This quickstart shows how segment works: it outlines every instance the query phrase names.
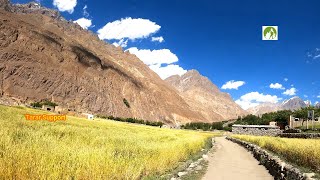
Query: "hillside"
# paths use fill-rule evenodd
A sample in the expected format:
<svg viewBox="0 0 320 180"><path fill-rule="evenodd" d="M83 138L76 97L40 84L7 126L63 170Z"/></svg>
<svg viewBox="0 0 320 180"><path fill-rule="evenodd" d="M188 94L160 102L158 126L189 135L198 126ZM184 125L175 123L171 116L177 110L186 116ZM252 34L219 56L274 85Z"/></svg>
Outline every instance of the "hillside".
<svg viewBox="0 0 320 180"><path fill-rule="evenodd" d="M198 113L192 110L189 105L169 86L156 74L134 55L124 52L121 48L117 48L100 40L95 34L83 29L78 25L65 20L58 12L32 4L22 5L11 5L5 0L0 0L0 8L0 55L0 103L7 104L14 104L27 103L48 99L53 101L63 107L81 112L86 112L110 115L122 117L134 117L154 121L161 121L172 124L189 121L200 121L204 118ZM130 109L123 102L124 98L130 103Z"/></svg>
<svg viewBox="0 0 320 180"><path fill-rule="evenodd" d="M201 75L197 70L191 70L181 76L172 76L166 79L165 81L172 85L189 105L194 111L200 112L207 122L227 120L231 119L235 119L239 116L246 114L246 112L238 105L233 101L229 94L221 92L218 87L211 82L208 78Z"/></svg>

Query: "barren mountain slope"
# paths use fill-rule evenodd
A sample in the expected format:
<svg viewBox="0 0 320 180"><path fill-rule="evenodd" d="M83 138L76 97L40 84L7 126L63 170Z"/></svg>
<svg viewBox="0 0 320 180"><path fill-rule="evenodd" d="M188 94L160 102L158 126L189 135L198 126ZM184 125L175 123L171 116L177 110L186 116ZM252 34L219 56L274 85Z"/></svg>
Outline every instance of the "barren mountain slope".
<svg viewBox="0 0 320 180"><path fill-rule="evenodd" d="M172 76L166 79L167 82L177 89L180 94L186 101L194 111L200 112L205 118L208 122L215 121L219 121L233 119L246 113L242 108L233 101L229 94L221 92L220 91L217 86L212 83L207 77L201 76L197 70L191 70L182 76Z"/></svg>
<svg viewBox="0 0 320 180"><path fill-rule="evenodd" d="M26 103L48 99L52 100L65 107L73 108L80 112L89 112L124 117L135 117L150 120L159 120L169 123L199 121L204 119L200 114L191 110L189 105L169 86L156 74L134 55L124 52L120 49L99 40L97 36L83 29L79 26L65 20L55 11L30 5L24 6L9 6L6 0L0 0L0 56L0 99L14 99L22 103ZM129 109L123 102L123 98L127 99L131 107Z"/></svg>

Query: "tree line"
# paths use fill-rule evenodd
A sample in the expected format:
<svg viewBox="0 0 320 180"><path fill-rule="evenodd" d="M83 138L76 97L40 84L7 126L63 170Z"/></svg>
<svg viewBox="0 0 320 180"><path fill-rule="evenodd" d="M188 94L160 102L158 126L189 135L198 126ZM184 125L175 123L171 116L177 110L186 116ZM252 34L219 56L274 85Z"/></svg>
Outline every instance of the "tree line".
<svg viewBox="0 0 320 180"><path fill-rule="evenodd" d="M277 124L284 127L284 126L288 125L289 119L290 119L290 115L292 115L297 118L300 118L306 120L308 117L308 111L313 110L314 110L315 114L315 117L320 117L320 108L317 108L313 106L302 108L301 109L293 111L289 110L284 110L262 114L261 116L252 115L252 114L242 117L238 117L235 122L224 125L227 121L209 123L198 122L188 123L180 127L184 129L200 130L209 131L216 130L220 130L231 131L232 129L232 125L236 124L247 125L269 125L269 123L273 121L277 122Z"/></svg>

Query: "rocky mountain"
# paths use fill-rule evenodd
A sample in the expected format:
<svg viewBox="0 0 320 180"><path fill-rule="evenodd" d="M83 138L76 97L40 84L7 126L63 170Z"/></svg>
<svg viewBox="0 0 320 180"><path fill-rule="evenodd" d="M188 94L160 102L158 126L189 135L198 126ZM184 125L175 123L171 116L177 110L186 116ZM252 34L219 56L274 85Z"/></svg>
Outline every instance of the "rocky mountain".
<svg viewBox="0 0 320 180"><path fill-rule="evenodd" d="M280 109L289 110L295 110L305 107L307 107L307 105L300 97L296 96L287 100L283 101L280 107L282 108Z"/></svg>
<svg viewBox="0 0 320 180"><path fill-rule="evenodd" d="M193 111L200 112L207 122L226 120L236 118L239 116L246 114L246 112L238 105L233 101L229 94L221 92L218 87L211 82L208 78L201 75L197 70L191 70L181 76L176 75L170 77L164 80L174 87L180 95L188 104L192 109Z"/></svg>
<svg viewBox="0 0 320 180"><path fill-rule="evenodd" d="M247 111L252 114L257 115L261 115L265 113L274 112L280 110L280 105L277 103L263 103L259 105L254 107L249 108Z"/></svg>
<svg viewBox="0 0 320 180"><path fill-rule="evenodd" d="M247 111L252 114L256 115L260 115L265 113L278 111L281 110L296 110L305 107L307 107L307 105L302 99L297 96L294 97L284 101L281 103L264 103L254 107L248 109Z"/></svg>
<svg viewBox="0 0 320 180"><path fill-rule="evenodd" d="M95 34L83 29L78 25L63 19L58 12L42 7L35 3L24 5L11 5L8 0L0 0L0 101L7 104L18 103L26 104L47 99L54 101L60 106L80 112L85 112L123 117L135 117L147 120L160 121L171 124L208 120L211 114L206 115L195 111L199 109L209 112L204 106L193 108L190 99L186 100L179 95L177 91L165 82L147 66L135 56L100 40ZM212 113L215 117L233 117L236 113L230 115L227 111L234 111L230 96L219 93L215 100L230 99L225 105L212 105L209 109L216 107L223 110L216 114ZM206 89L198 88L194 91L189 91L185 93L207 93L209 97L215 99L213 94L211 97ZM129 102L130 108L124 102L124 98ZM237 111L241 114L242 110L237 107ZM204 100L205 104L212 100ZM214 88L210 92L218 91ZM204 97L198 95L197 99ZM204 85L204 82L196 82ZM189 72L185 77L191 74Z"/></svg>

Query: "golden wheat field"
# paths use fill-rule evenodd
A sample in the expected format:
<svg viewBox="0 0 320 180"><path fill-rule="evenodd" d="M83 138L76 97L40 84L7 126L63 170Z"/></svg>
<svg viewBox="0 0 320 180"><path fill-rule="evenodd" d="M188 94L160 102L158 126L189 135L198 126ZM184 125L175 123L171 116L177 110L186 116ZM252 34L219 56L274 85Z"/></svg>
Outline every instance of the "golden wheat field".
<svg viewBox="0 0 320 180"><path fill-rule="evenodd" d="M84 119L68 116L66 121L53 122L41 121L29 121L25 120L24 114L42 114L47 113L43 111L19 107L8 107L0 105L0 179L139 179L163 174L177 167L178 163L186 160L194 155L207 145L211 137L217 134L178 130L163 129L155 127L129 124L105 120L99 120L91 121Z"/></svg>
<svg viewBox="0 0 320 180"><path fill-rule="evenodd" d="M287 138L273 137L259 136L237 135L233 135L232 137L245 141L250 142L259 146L274 153L279 155L284 158L288 161L300 166L303 166L311 169L318 173L320 172L320 139L301 139Z"/></svg>

